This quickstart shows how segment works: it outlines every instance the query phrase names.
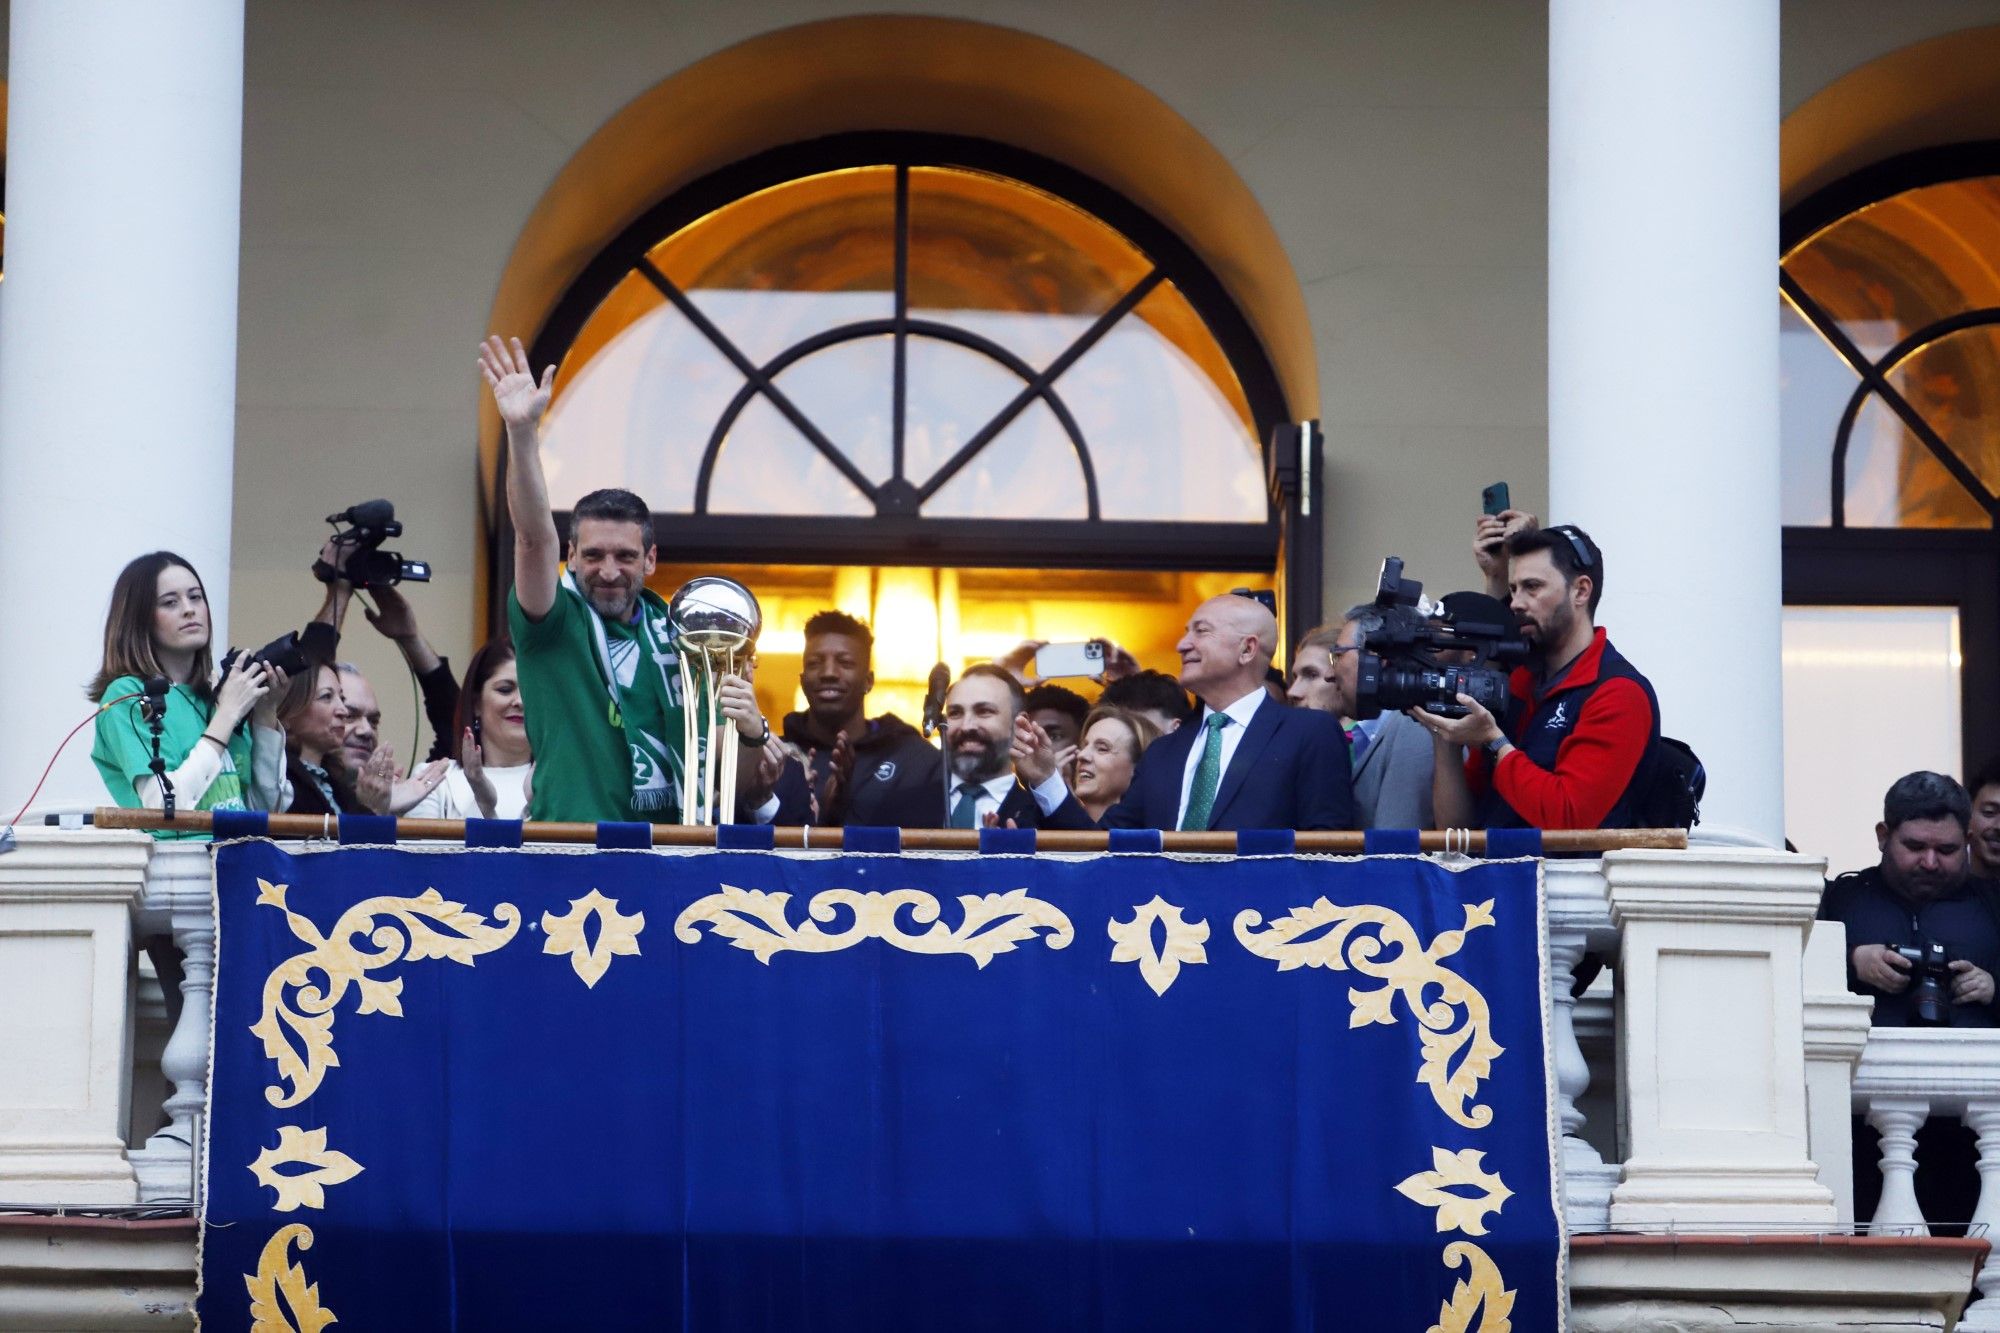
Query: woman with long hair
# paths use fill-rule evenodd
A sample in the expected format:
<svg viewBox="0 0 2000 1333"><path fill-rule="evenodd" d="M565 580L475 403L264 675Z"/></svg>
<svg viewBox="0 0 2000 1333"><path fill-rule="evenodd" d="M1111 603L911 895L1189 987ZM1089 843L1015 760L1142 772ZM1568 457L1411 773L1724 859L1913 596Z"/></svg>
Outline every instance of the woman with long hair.
<svg viewBox="0 0 2000 1333"><path fill-rule="evenodd" d="M504 635L488 642L470 659L458 696L455 729L460 745L460 759L449 768L442 783L408 812L410 817L520 819L526 814L533 763L511 640Z"/></svg>
<svg viewBox="0 0 2000 1333"><path fill-rule="evenodd" d="M288 799L284 778L285 739L275 709L287 676L276 667L242 657L224 679L214 680L210 610L201 578L183 557L159 550L130 561L115 582L106 621L101 666L86 691L100 705L91 755L114 801L129 808L163 808L165 794L153 770L154 731L143 694L149 678L165 678L167 688L159 722L158 749L179 810L283 810ZM160 832L155 836L207 836Z"/></svg>
<svg viewBox="0 0 2000 1333"><path fill-rule="evenodd" d="M332 663L315 663L290 682L276 709L283 726L288 754L287 777L292 790L291 812L307 814L373 813L342 766L345 710L337 669Z"/></svg>
<svg viewBox="0 0 2000 1333"><path fill-rule="evenodd" d="M1119 707L1099 705L1087 715L1075 758L1074 795L1093 821L1101 821L1107 811L1124 796L1132 781L1141 754L1160 733L1146 717Z"/></svg>

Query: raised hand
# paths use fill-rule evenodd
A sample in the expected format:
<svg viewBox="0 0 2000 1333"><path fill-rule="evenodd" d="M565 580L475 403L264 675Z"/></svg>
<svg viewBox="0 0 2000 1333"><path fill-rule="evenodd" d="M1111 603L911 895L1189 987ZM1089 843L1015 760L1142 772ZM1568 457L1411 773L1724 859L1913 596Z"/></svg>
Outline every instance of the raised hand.
<svg viewBox="0 0 2000 1333"><path fill-rule="evenodd" d="M550 403L555 366L548 366L537 383L519 337L505 340L494 334L481 344L478 358L481 371L492 391L495 403L504 424L510 431L537 426Z"/></svg>
<svg viewBox="0 0 2000 1333"><path fill-rule="evenodd" d="M1006 670L1022 683L1025 688L1031 688L1040 683L1039 679L1031 674L1030 668L1035 656L1049 641L1029 639L1019 643L1005 655L994 660L994 664Z"/></svg>
<svg viewBox="0 0 2000 1333"><path fill-rule="evenodd" d="M1504 600L1508 597L1507 580L1507 557L1504 550L1506 540L1519 532L1536 528L1539 524L1535 514L1509 509L1498 515L1480 515L1476 522L1473 548L1475 562L1485 577L1489 593Z"/></svg>
<svg viewBox="0 0 2000 1333"><path fill-rule="evenodd" d="M386 637L397 642L418 637L420 630L408 602L399 591L392 587L383 586L370 589L376 604L372 609L364 606L364 613L370 625Z"/></svg>
<svg viewBox="0 0 2000 1333"><path fill-rule="evenodd" d="M1135 675L1142 669L1134 655L1120 645L1107 639L1094 640L1105 645L1104 669L1097 678L1102 683L1109 683Z"/></svg>
<svg viewBox="0 0 2000 1333"><path fill-rule="evenodd" d="M440 785L449 771L450 763L448 759L438 759L430 762L409 777L393 784L389 804L389 813L400 815L414 807Z"/></svg>
<svg viewBox="0 0 2000 1333"><path fill-rule="evenodd" d="M213 720L225 724L224 740L271 692L270 668L264 662L252 660L246 655L238 658L231 671L222 681L218 691Z"/></svg>
<svg viewBox="0 0 2000 1333"><path fill-rule="evenodd" d="M256 702L251 711L252 725L269 730L279 730L278 708L291 678L280 668L272 664L266 664L267 690Z"/></svg>
<svg viewBox="0 0 2000 1333"><path fill-rule="evenodd" d="M1046 731L1024 712L1016 716L1010 747L1016 774L1022 784L1032 790L1040 786L1059 770L1060 757Z"/></svg>

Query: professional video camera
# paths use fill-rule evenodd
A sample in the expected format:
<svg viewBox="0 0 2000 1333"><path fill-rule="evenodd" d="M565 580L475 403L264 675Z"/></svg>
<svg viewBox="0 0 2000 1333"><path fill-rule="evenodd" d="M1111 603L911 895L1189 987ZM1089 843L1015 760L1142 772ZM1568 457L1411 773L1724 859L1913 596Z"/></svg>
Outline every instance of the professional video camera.
<svg viewBox="0 0 2000 1333"><path fill-rule="evenodd" d="M339 568L323 560L315 560L312 571L321 582L331 582L340 577L360 589L392 586L404 580L428 582L432 571L428 562L405 560L399 552L379 550L385 540L402 535L403 525L395 519L393 504L387 500L374 500L354 505L339 513L327 516L327 521L337 527L333 540L348 550ZM349 525L345 531L339 530L342 523Z"/></svg>
<svg viewBox="0 0 2000 1333"><path fill-rule="evenodd" d="M1422 583L1402 578L1403 560L1392 555L1383 561L1375 604L1383 619L1382 628L1367 633L1357 646L1356 717L1363 719L1415 707L1441 717L1461 717L1469 711L1456 698L1463 692L1498 717L1508 709L1510 670L1527 659L1529 648L1507 606L1489 595L1468 592L1452 593L1433 606L1422 599Z"/></svg>
<svg viewBox="0 0 2000 1333"><path fill-rule="evenodd" d="M1888 945L1889 949L1911 964L1909 989L1914 1025L1948 1027L1951 1023L1952 988L1951 959L1943 944L1921 939L1915 946Z"/></svg>

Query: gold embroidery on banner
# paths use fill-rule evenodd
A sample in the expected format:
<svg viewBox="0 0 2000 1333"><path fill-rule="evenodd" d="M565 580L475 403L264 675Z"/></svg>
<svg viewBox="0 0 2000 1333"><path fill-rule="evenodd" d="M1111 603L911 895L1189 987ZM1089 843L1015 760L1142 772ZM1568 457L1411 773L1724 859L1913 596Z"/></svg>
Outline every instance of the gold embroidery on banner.
<svg viewBox="0 0 2000 1333"><path fill-rule="evenodd" d="M1498 1175L1483 1170L1483 1151L1467 1149L1455 1153L1433 1146L1433 1170L1414 1174L1394 1186L1398 1192L1419 1205L1436 1209L1435 1231L1460 1231L1473 1236L1486 1235L1485 1214L1500 1210L1512 1193Z"/></svg>
<svg viewBox="0 0 2000 1333"><path fill-rule="evenodd" d="M624 916L617 911L617 900L606 898L595 888L583 897L571 901L571 911L561 916L545 911L540 923L547 934L542 951L546 954L569 954L572 967L588 988L593 988L607 971L613 955L640 955L638 937L646 922L643 912ZM596 944L587 942L586 925L594 913L599 921Z"/></svg>
<svg viewBox="0 0 2000 1333"><path fill-rule="evenodd" d="M1211 932L1207 920L1184 921L1181 908L1156 896L1148 903L1134 908L1135 916L1129 923L1113 918L1107 921L1107 932L1115 945L1109 960L1114 963L1138 963L1141 977L1156 994L1162 997L1178 977L1182 963L1203 964L1207 962L1204 944ZM1156 948L1152 927L1157 921L1164 930L1164 948Z"/></svg>
<svg viewBox="0 0 2000 1333"><path fill-rule="evenodd" d="M1459 1125L1476 1129L1492 1122L1491 1107L1467 1104L1503 1050L1491 1037L1488 1005L1480 992L1441 962L1460 950L1469 931L1494 924L1491 901L1465 906L1463 927L1440 933L1425 949L1404 917L1376 905L1338 906L1322 897L1309 907L1296 908L1260 932L1261 914L1251 909L1237 914L1234 925L1237 938L1251 954L1276 961L1281 972L1309 965L1356 972L1387 983L1377 990L1349 989L1350 1027L1396 1023L1392 1002L1399 993L1419 1025L1423 1057L1416 1081L1429 1087L1438 1106ZM1373 933L1355 933L1367 926Z"/></svg>
<svg viewBox="0 0 2000 1333"><path fill-rule="evenodd" d="M293 1211L300 1207L324 1209L324 1187L344 1183L365 1169L347 1154L328 1148L326 1127L308 1130L292 1125L279 1126L277 1147L264 1149L248 1168L261 1184L276 1189L275 1211ZM281 1172L278 1168L290 1165L305 1165L314 1169L301 1172Z"/></svg>
<svg viewBox="0 0 2000 1333"><path fill-rule="evenodd" d="M278 1076L291 1085L288 1092L274 1085L266 1088L267 1099L274 1107L293 1107L316 1090L327 1069L339 1065L332 1036L335 1009L352 985L359 997L357 1014L382 1013L400 1018L402 981L374 978L367 974L399 962L442 958L471 966L476 956L500 948L512 939L521 921L518 908L506 902L494 907L495 926L461 904L444 900L433 887L417 897L376 897L359 902L342 913L332 930L323 937L312 921L286 908L286 887L261 880L257 903L284 909L292 932L310 948L278 965L264 983L262 1016L249 1030L260 1038L266 1055L277 1063ZM314 970L326 978L323 985L310 984ZM364 948L357 935L376 948ZM389 918L378 926L377 915ZM296 992L287 1004L286 991Z"/></svg>
<svg viewBox="0 0 2000 1333"><path fill-rule="evenodd" d="M963 920L955 930L941 923L939 899L916 888L873 893L839 888L822 891L809 900L807 921L795 926L786 917L790 893L747 890L723 884L720 891L697 900L681 913L675 924L675 936L689 945L701 941L700 923L768 965L773 955L787 951L826 953L843 950L875 937L901 950L924 954L964 954L982 970L992 958L1036 937L1038 928L1049 932L1040 938L1051 950L1064 948L1075 938L1072 924L1058 908L1019 889L1002 894L959 896ZM904 930L898 918L905 908L914 922L930 929L914 933ZM850 915L847 927L828 932L820 925L832 925L843 908Z"/></svg>
<svg viewBox="0 0 2000 1333"><path fill-rule="evenodd" d="M301 1254L313 1245L313 1233L307 1225L295 1223L280 1228L265 1245L259 1257L257 1273L244 1276L251 1300L251 1333L317 1333L336 1320L335 1314L320 1304L317 1284L307 1284L302 1268L288 1261L287 1249L294 1239Z"/></svg>
<svg viewBox="0 0 2000 1333"><path fill-rule="evenodd" d="M1443 1252L1443 1262L1449 1268L1467 1267L1467 1274L1456 1283L1450 1299L1442 1304L1438 1323L1431 1326L1427 1333L1511 1333L1511 1313L1518 1293L1506 1288L1500 1271L1483 1249L1471 1242L1461 1241L1448 1245Z"/></svg>

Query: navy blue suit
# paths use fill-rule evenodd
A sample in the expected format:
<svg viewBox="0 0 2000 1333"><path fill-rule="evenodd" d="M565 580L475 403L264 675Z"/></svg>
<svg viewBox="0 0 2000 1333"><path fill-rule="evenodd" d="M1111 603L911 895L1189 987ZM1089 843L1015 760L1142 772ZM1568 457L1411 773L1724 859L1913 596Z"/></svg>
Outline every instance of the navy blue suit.
<svg viewBox="0 0 2000 1333"><path fill-rule="evenodd" d="M1356 828L1348 743L1336 717L1318 710L1288 707L1267 698L1256 710L1221 777L1208 828L1229 831L1249 829L1338 830ZM1179 817L1181 790L1188 757L1206 733L1201 721L1192 719L1145 750L1125 797L1096 826L1072 795L1040 822L1042 828L1087 829L1094 827L1176 829Z"/></svg>

